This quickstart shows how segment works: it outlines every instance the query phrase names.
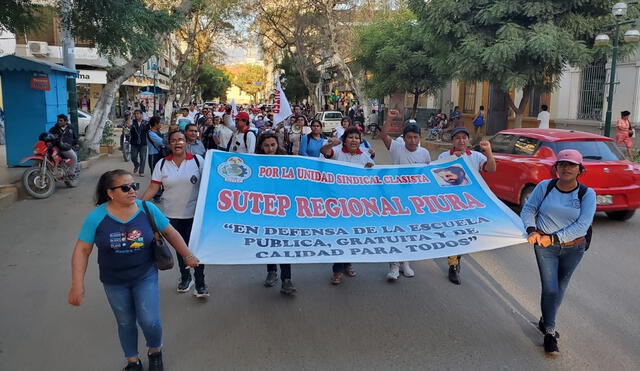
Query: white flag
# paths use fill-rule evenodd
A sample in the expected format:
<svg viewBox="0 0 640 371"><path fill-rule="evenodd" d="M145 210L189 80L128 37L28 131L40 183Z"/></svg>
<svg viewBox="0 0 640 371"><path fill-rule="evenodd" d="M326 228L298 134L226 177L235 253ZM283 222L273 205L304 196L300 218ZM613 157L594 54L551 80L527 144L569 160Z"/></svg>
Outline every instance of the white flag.
<svg viewBox="0 0 640 371"><path fill-rule="evenodd" d="M238 113L237 107L234 100L231 101L231 106L232 110L231 111L231 116L234 120Z"/></svg>
<svg viewBox="0 0 640 371"><path fill-rule="evenodd" d="M283 90L280 82L278 78L276 85L275 94L275 103L272 109L274 121L274 124L277 124L285 120L292 115L291 108Z"/></svg>

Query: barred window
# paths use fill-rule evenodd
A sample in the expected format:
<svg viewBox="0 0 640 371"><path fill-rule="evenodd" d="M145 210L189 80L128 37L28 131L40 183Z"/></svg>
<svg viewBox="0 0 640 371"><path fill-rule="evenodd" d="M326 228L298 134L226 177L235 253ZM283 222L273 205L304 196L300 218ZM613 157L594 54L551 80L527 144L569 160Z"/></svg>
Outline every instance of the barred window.
<svg viewBox="0 0 640 371"><path fill-rule="evenodd" d="M602 121L602 114L604 102L604 96L606 80L606 58L600 58L589 66L583 69L581 73L581 85L580 96L578 111L578 119Z"/></svg>
<svg viewBox="0 0 640 371"><path fill-rule="evenodd" d="M463 109L463 113L475 113L476 88L476 82L464 82Z"/></svg>

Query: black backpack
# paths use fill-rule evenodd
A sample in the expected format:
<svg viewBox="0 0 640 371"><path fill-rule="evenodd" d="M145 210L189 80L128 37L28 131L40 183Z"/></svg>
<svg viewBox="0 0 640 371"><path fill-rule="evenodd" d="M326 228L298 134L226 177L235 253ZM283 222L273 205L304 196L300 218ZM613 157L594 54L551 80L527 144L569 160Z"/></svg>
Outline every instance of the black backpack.
<svg viewBox="0 0 640 371"><path fill-rule="evenodd" d="M165 157L160 160L160 170L161 172L163 168L166 161ZM200 163L197 156L195 155L193 155L193 159L194 159L198 168L199 170L200 168Z"/></svg>
<svg viewBox="0 0 640 371"><path fill-rule="evenodd" d="M249 132L252 132L256 137L257 140L257 135L255 131L251 129L244 133L243 138L245 149L247 146L247 136ZM233 143L234 136L232 136L229 141L226 148L226 151L229 152L231 147L232 141Z"/></svg>
<svg viewBox="0 0 640 371"><path fill-rule="evenodd" d="M542 203L547 196L555 187L558 182L558 178L554 178L548 183L546 191L544 196L540 203ZM582 184L578 183L579 187L578 196L579 201L582 202L582 198L587 193L588 187ZM590 225L585 236L587 244L586 243L585 251L589 249L592 237L592 226Z"/></svg>

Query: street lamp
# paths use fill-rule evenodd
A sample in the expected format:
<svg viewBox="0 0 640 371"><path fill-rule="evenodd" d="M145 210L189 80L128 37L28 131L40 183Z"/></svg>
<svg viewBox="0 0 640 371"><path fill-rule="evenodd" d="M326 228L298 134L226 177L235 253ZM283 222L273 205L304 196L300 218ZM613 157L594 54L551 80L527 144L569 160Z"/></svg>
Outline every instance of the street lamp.
<svg viewBox="0 0 640 371"><path fill-rule="evenodd" d="M613 40L613 46L611 62L611 69L609 83L609 90L607 102L607 109L605 118L604 135L609 137L611 133L612 110L615 81L616 67L618 54L619 36L620 27L624 25L635 24L636 20L621 21L627 14L628 5L622 1L614 5L612 9L612 14L615 20L615 30ZM634 29L630 29L624 33L624 41L627 43L635 43L640 41L640 31ZM610 41L609 35L604 34L598 34L594 41L594 45L598 47L608 46Z"/></svg>

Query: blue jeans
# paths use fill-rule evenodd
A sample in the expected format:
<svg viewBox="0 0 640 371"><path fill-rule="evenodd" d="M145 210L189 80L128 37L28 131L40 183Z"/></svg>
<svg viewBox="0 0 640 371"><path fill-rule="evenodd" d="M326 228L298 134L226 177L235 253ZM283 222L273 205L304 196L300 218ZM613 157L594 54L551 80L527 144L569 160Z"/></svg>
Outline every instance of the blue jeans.
<svg viewBox="0 0 640 371"><path fill-rule="evenodd" d="M134 168L138 169L138 174L144 174L145 165L147 154L147 145L135 145L131 144L131 160L134 166Z"/></svg>
<svg viewBox="0 0 640 371"><path fill-rule="evenodd" d="M110 305L117 321L119 339L126 358L137 357L138 334L137 323L141 328L149 348L160 349L162 345L162 327L160 319L160 314L158 280L158 272L154 266L145 278L127 285L115 285L103 284Z"/></svg>
<svg viewBox="0 0 640 371"><path fill-rule="evenodd" d="M564 294L573 273L582 258L584 254L586 245L582 244L562 247L558 245L552 245L546 248L536 245L534 248L542 285L541 298L541 304L542 318L545 330L551 330L555 329L557 313L563 299Z"/></svg>

